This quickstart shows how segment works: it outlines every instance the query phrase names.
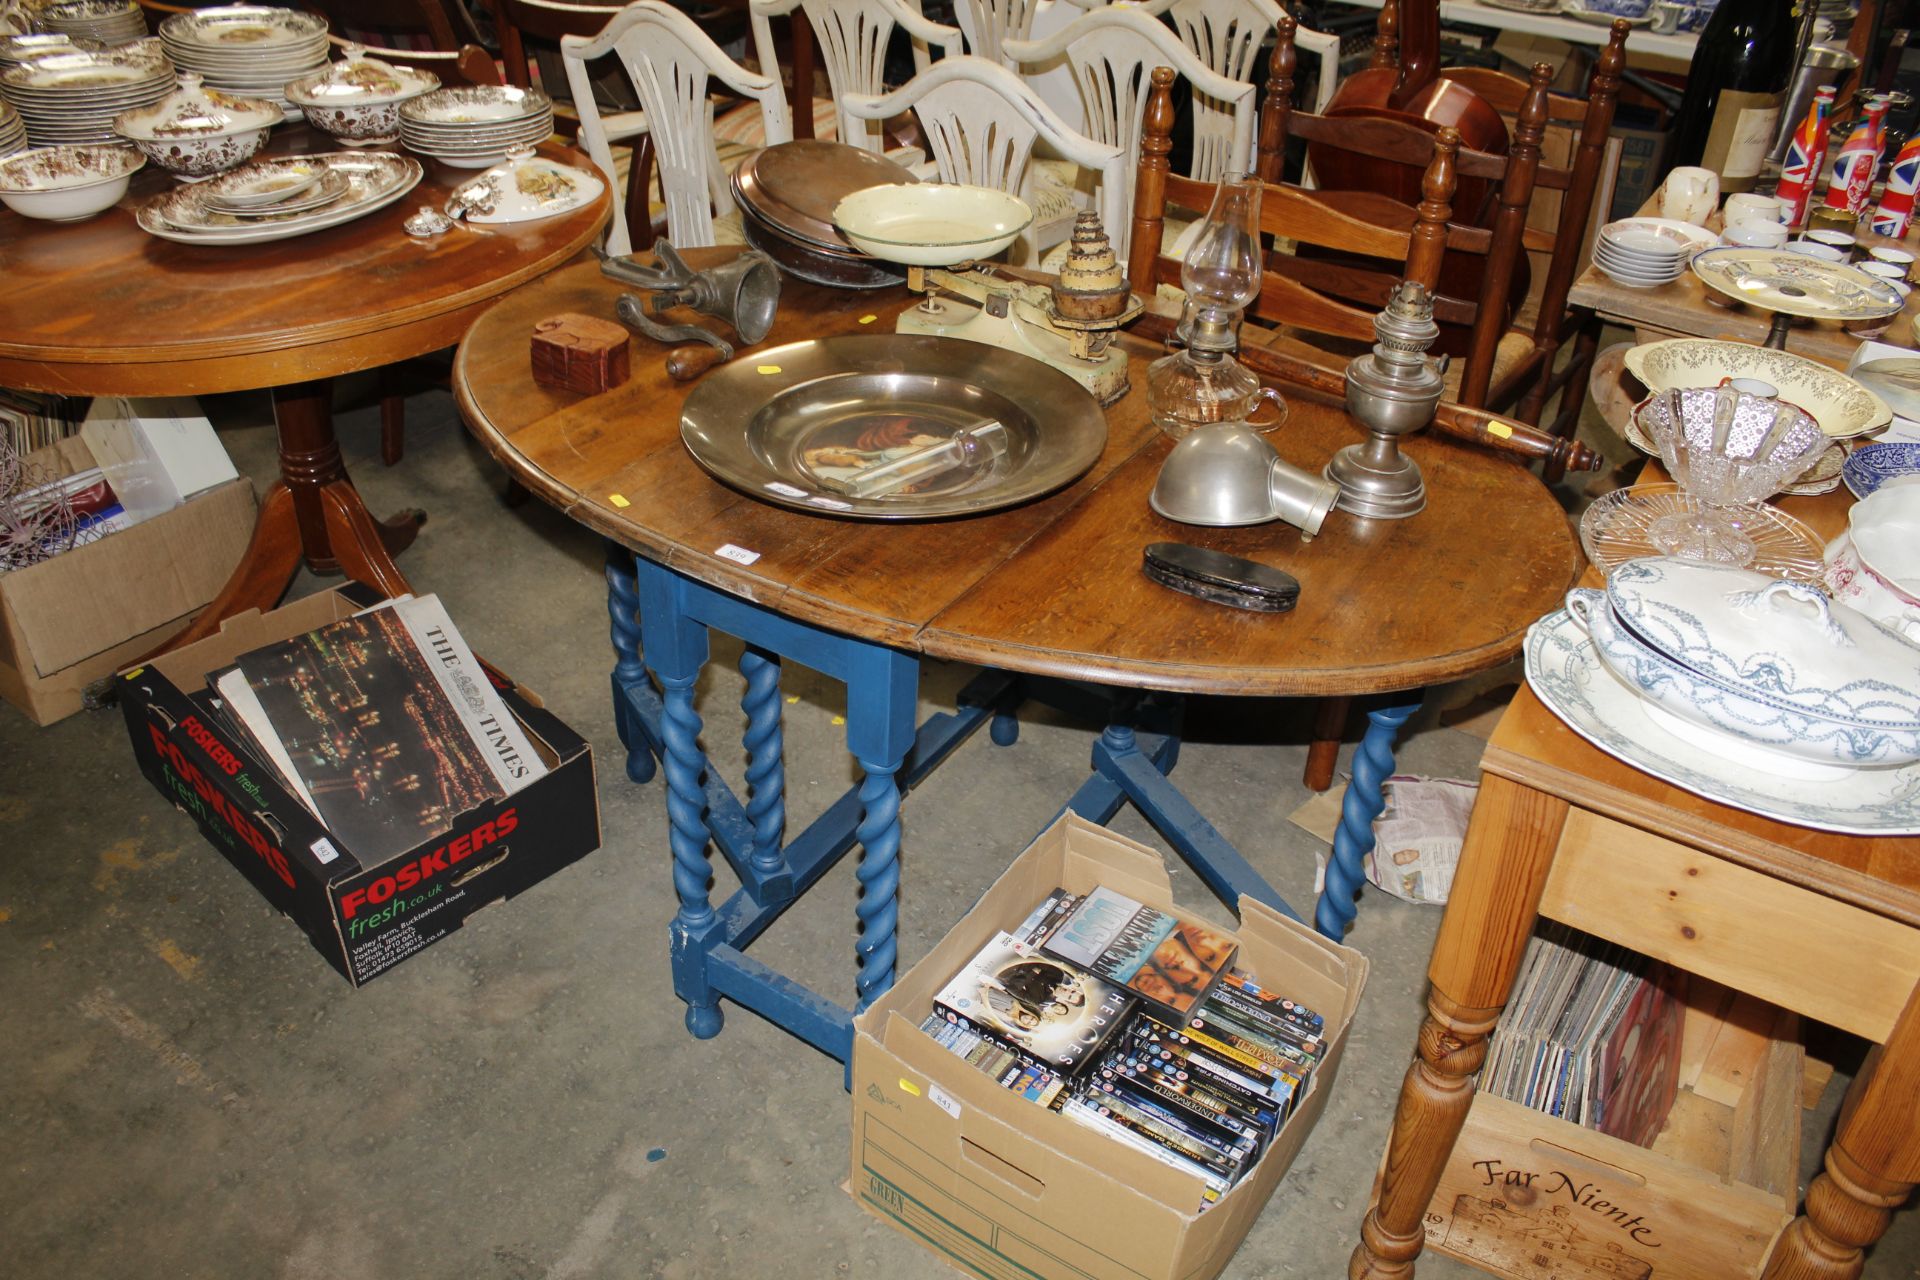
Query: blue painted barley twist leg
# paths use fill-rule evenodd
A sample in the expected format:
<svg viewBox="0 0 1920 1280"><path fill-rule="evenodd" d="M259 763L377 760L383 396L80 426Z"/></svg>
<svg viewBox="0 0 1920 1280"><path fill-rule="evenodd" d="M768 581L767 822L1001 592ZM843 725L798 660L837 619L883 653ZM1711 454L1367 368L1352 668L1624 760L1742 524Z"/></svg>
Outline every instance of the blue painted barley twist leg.
<svg viewBox="0 0 1920 1280"><path fill-rule="evenodd" d="M612 676L614 711L617 732L627 750L626 773L634 783L649 783L655 774L655 762L644 732L628 702L626 689L648 678L639 655L641 631L638 613L638 591L630 553L610 544L605 574L608 586L608 606L612 644L617 655Z"/></svg>
<svg viewBox="0 0 1920 1280"><path fill-rule="evenodd" d="M863 1010L892 986L896 962L897 898L899 884L900 798L893 767L861 760L864 776L859 794L863 812L856 834L863 851L856 875L863 889L855 911L862 929L856 948L858 967L856 1012Z"/></svg>
<svg viewBox="0 0 1920 1280"><path fill-rule="evenodd" d="M1363 880L1363 859L1375 843L1372 824L1385 807L1383 785L1394 769L1394 740L1400 728L1418 707L1418 701L1406 705L1380 708L1369 713L1369 724L1353 756L1350 780L1343 799L1341 820L1336 830L1324 888L1316 908L1316 927L1327 937L1340 941L1357 914L1355 901Z"/></svg>
<svg viewBox="0 0 1920 1280"><path fill-rule="evenodd" d="M665 714L663 728L673 879L680 904L673 926L681 946L701 937L716 923L708 892L710 873L703 778L708 764L698 741L702 722L692 703L696 677L662 677ZM715 996L707 992L703 1003L690 1001L686 1016L687 1029L698 1038L711 1038L721 1030L722 1018Z"/></svg>
<svg viewBox="0 0 1920 1280"><path fill-rule="evenodd" d="M783 868L782 844L785 816L780 664L779 659L749 645L742 652L738 665L747 684L740 704L748 720L743 742L749 757L745 777L749 792L745 812L754 832L752 862L766 875L776 874Z"/></svg>

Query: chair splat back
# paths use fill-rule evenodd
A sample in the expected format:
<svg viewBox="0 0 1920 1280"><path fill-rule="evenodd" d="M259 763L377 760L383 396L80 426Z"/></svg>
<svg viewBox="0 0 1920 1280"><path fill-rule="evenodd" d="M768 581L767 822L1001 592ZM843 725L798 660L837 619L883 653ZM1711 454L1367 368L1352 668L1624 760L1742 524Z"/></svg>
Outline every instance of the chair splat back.
<svg viewBox="0 0 1920 1280"><path fill-rule="evenodd" d="M907 31L917 74L931 65L930 49L939 48L943 57L959 56L963 45L961 30L924 18L917 0L751 0L750 15L757 56L763 69L778 65L769 18L801 9L815 34L837 110L839 140L869 150L881 150L883 137L877 127L850 117L839 105L849 93L879 93L885 90L884 65L889 44L896 27Z"/></svg>

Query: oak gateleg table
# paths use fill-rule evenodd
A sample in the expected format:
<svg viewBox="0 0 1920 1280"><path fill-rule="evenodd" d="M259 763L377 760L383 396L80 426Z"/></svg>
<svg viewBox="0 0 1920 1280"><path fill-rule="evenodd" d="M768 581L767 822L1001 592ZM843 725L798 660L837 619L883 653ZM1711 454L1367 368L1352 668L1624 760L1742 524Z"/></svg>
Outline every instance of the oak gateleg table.
<svg viewBox="0 0 1920 1280"><path fill-rule="evenodd" d="M1107 410L1109 441L1090 471L1065 489L1024 505L953 521L858 522L790 510L751 499L708 476L681 445L679 417L689 387L668 380L657 344L634 339L629 382L592 396L534 384L524 354L530 325L560 311L610 316L620 288L582 262L511 295L476 322L455 358L454 393L475 436L534 495L607 538L615 717L636 782L663 761L678 912L671 929L674 980L694 1035L718 1034L721 996L753 1009L842 1061L850 1050L850 1010L755 962L745 948L856 842L861 848L854 1007L866 1006L894 981L902 793L983 722L1009 744L1023 681L1089 682L1115 689L1118 710L1095 745L1093 774L1068 806L1100 822L1131 800L1229 907L1243 894L1292 910L1169 780L1178 737L1148 730L1140 698L1187 694L1374 697L1317 914L1321 930L1337 937L1349 923L1397 732L1426 686L1494 667L1517 653L1528 624L1557 605L1576 572L1577 553L1562 510L1538 479L1508 459L1429 434L1409 444L1432 489L1429 508L1409 521L1363 522L1337 512L1310 543L1287 524L1204 530L1154 516L1146 497L1171 444L1148 420L1143 382L1160 346L1125 338L1134 390ZM864 777L805 832L786 838L778 681L783 657L847 683L847 740ZM1140 574L1143 546L1170 538L1280 565L1303 583L1298 608L1280 615L1237 611L1171 592ZM744 801L710 767L693 694L713 627L742 638L747 761ZM911 298L903 289L846 292L786 279L767 346L835 334L886 333ZM1339 405L1298 390L1275 444L1292 463L1314 469L1362 434ZM954 711L914 724L922 655L986 667ZM744 886L723 904L709 898L709 845L726 857ZM686 255L697 269L732 250L695 250Z"/></svg>
<svg viewBox="0 0 1920 1280"><path fill-rule="evenodd" d="M412 541L425 514L411 510L383 523L372 518L344 468L332 418L331 379L452 347L478 315L503 294L567 262L596 236L612 208L607 192L580 210L554 218L507 226L461 227L428 241L406 235L401 222L423 204L438 207L475 172L418 156L426 169L421 185L393 204L346 224L282 241L240 246L185 245L153 237L138 227L133 211L176 181L151 163L135 175L127 196L105 214L77 223L37 222L0 208L0 386L81 396L166 396L271 389L282 475L265 496L250 546L222 592L167 647L217 632L221 620L250 607L271 608L303 563L317 574L343 573L395 595L409 589L392 558ZM297 124L278 128L265 153L274 156L341 150L325 135ZM545 153L592 171L585 156L550 144Z"/></svg>

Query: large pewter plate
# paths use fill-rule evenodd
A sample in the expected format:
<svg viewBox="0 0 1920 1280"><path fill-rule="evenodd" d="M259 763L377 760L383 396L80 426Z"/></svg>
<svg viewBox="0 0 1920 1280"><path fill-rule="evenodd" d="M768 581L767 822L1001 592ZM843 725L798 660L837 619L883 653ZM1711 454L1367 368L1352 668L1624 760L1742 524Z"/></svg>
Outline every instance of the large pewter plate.
<svg viewBox="0 0 1920 1280"><path fill-rule="evenodd" d="M867 334L816 339L749 353L708 374L685 401L681 437L697 462L719 480L762 501L809 512L866 520L929 519L979 514L1028 502L1071 483L1091 467L1106 446L1105 416L1096 400L1068 375L1038 360L983 343L928 335ZM979 472L953 471L924 480L920 491L856 498L835 493L822 481L861 453L878 462L886 446L913 447L995 419L1004 424L1010 441L1006 454Z"/></svg>

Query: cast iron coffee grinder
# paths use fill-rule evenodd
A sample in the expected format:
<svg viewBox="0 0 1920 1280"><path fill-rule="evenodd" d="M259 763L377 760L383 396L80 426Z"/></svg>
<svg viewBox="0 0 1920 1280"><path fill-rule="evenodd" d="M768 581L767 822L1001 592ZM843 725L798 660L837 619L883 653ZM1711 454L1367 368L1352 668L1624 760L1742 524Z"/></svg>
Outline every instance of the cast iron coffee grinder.
<svg viewBox="0 0 1920 1280"><path fill-rule="evenodd" d="M1398 438L1431 423L1443 392L1446 357L1430 359L1424 354L1439 335L1430 294L1418 282L1402 281L1373 325L1378 340L1371 353L1354 359L1348 365L1345 382L1347 410L1371 433L1367 442L1343 447L1328 464L1324 474L1341 488L1336 507L1363 518L1396 519L1414 515L1424 508L1427 493L1418 465L1399 451Z"/></svg>

